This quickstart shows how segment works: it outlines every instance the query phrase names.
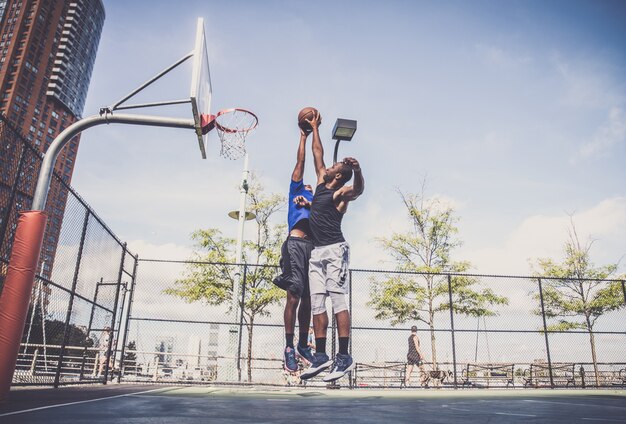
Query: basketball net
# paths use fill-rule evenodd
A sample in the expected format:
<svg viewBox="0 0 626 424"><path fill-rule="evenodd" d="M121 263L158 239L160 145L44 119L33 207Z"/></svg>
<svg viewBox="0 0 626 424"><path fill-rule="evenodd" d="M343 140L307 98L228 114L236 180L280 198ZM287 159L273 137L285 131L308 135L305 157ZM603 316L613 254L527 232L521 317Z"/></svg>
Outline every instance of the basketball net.
<svg viewBox="0 0 626 424"><path fill-rule="evenodd" d="M214 124L221 142L221 148L220 155L227 158L234 160L238 159L244 156L246 152L245 145L246 138L250 131L256 128L258 121L257 117L253 112L238 108L221 110L214 118Z"/></svg>

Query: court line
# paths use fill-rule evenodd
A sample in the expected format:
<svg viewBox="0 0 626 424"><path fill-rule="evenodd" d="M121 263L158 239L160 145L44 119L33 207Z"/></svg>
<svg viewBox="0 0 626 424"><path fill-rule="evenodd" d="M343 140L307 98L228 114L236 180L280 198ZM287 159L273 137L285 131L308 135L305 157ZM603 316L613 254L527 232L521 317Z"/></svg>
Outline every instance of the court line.
<svg viewBox="0 0 626 424"><path fill-rule="evenodd" d="M497 412L494 412L494 414L499 415L513 416L530 417L537 417L537 415L524 414L516 413Z"/></svg>
<svg viewBox="0 0 626 424"><path fill-rule="evenodd" d="M626 409L626 407L611 405L605 405L593 403L578 403L566 402L548 401L529 399L522 399L522 401L527 402L558 404L575 406L594 407L609 408Z"/></svg>
<svg viewBox="0 0 626 424"><path fill-rule="evenodd" d="M131 393L119 395L110 396L101 398L91 399L82 401L72 402L60 404L51 405L23 410L17 411L13 411L8 413L0 414L0 418L1 417L20 414L30 412L48 409L79 404L93 402L110 399L129 396L146 393L162 390L165 388L160 388L144 391Z"/></svg>

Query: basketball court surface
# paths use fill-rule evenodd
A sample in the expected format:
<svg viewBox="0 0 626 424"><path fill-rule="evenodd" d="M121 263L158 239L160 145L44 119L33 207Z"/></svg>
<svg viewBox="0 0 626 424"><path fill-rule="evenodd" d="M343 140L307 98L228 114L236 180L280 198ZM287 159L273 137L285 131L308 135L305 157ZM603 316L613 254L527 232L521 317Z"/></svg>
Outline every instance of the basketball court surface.
<svg viewBox="0 0 626 424"><path fill-rule="evenodd" d="M461 423L465 424L496 423L626 423L626 390L449 390L445 389L409 390L330 390L315 388L300 389L286 388L259 388L215 386L189 387L112 384L107 386L64 387L59 389L43 388L22 388L12 390L8 402L0 405L0 422L5 423L185 423L289 423L304 420L308 422L379 423Z"/></svg>

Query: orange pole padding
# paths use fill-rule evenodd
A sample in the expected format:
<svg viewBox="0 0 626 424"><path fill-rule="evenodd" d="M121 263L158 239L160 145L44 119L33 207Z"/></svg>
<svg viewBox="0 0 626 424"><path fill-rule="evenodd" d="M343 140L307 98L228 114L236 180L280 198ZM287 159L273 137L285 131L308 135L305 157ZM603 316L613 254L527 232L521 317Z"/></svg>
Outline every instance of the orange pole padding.
<svg viewBox="0 0 626 424"><path fill-rule="evenodd" d="M37 266L44 235L48 215L42 211L25 211L20 213L9 264L2 293L0 299L0 402L7 399L13 377L32 293Z"/></svg>

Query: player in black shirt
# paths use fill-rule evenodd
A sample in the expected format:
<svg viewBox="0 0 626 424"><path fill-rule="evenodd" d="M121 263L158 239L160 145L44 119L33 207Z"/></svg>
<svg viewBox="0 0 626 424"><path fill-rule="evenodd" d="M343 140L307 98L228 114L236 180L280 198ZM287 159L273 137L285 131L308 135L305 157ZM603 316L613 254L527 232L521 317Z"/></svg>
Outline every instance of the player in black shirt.
<svg viewBox="0 0 626 424"><path fill-rule="evenodd" d="M345 298L348 290L346 277L349 263L349 246L345 239L341 230L341 223L350 202L358 198L364 191L364 181L359 163L355 158L346 158L327 169L323 157L323 148L319 135L319 112L310 122L313 129L313 138L312 147L316 172L318 178L316 191L312 202L309 222L314 246L309 265L309 277L314 329L316 340L316 349L315 358L310 367L302 373L301 378L306 379L313 377L332 365L331 371L323 380L327 382L337 380L353 369L355 364L348 352L350 329L350 316ZM339 350L333 362L325 352L328 320L325 303L330 296L337 324L339 344ZM354 176L353 185L345 185Z"/></svg>

